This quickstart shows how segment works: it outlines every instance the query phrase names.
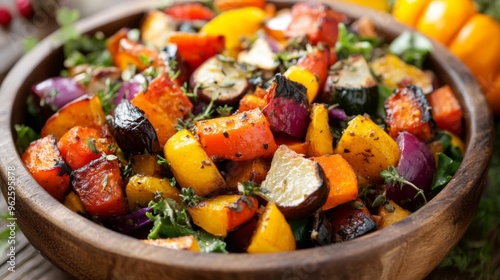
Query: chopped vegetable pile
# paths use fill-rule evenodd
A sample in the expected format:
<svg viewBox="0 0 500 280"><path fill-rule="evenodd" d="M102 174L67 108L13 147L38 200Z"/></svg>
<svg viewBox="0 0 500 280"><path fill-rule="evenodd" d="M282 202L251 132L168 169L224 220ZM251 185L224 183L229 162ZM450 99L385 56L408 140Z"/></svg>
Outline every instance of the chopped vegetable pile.
<svg viewBox="0 0 500 280"><path fill-rule="evenodd" d="M53 77L33 85L27 106L32 117L26 124L16 125L18 150L27 169L46 191L70 209L110 229L141 239L146 243L169 248L206 252L233 252L266 253L288 251L346 241L398 222L429 201L448 183L460 164L464 150L462 109L450 86L442 85L426 64L426 57L432 46L425 38L411 33L403 34L391 44L379 36L369 19L351 20L325 4L304 2L280 11L264 1L224 1L214 1L214 8L196 4L176 4L161 10L152 10L146 14L139 29L124 28L107 38L101 33L72 39L65 44L65 67L60 77Z"/></svg>

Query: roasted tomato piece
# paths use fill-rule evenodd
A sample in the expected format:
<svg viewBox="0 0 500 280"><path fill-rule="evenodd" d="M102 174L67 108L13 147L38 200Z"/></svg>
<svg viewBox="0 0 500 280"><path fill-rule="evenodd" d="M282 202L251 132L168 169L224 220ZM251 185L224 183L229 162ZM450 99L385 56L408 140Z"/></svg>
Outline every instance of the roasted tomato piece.
<svg viewBox="0 0 500 280"><path fill-rule="evenodd" d="M292 8L292 19L285 33L285 37L297 37L306 35L310 42L314 45L320 42L324 42L330 46L334 46L337 40L338 34L338 24L344 21L345 17L341 14L332 10L327 4L307 2L305 3L301 3L295 4Z"/></svg>
<svg viewBox="0 0 500 280"><path fill-rule="evenodd" d="M165 9L165 13L169 15L178 20L182 21L203 20L208 21L214 17L214 12L208 8L199 3L191 3L187 4L174 5L169 7Z"/></svg>
<svg viewBox="0 0 500 280"><path fill-rule="evenodd" d="M116 156L109 155L101 157L93 161L81 168L73 171L72 176L72 182L75 192L77 193L85 207L86 211L96 220L102 220L114 216L122 215L126 213L128 208L123 190L124 184L120 172L119 162Z"/></svg>
<svg viewBox="0 0 500 280"><path fill-rule="evenodd" d="M174 32L169 37L168 42L177 45L180 57L189 64L191 71L193 71L205 61L209 58L219 53L224 49L225 43L224 36L216 35L210 35L198 33Z"/></svg>
<svg viewBox="0 0 500 280"><path fill-rule="evenodd" d="M35 179L48 193L59 201L63 201L65 193L68 191L69 187L70 178L66 171L68 170L67 166L57 146L55 136L51 134L47 136L32 142L22 156L22 160L25 166Z"/></svg>
<svg viewBox="0 0 500 280"><path fill-rule="evenodd" d="M105 127L101 129L93 128L89 127L75 126L63 135L57 144L62 156L71 169L78 169L98 158L104 153L107 154L114 154L116 149L116 145L114 145L114 140Z"/></svg>
<svg viewBox="0 0 500 280"><path fill-rule="evenodd" d="M398 133L402 131L407 131L415 135L425 141L429 141L433 139L435 135L435 123L432 117L430 105L422 90L414 85L409 85L395 92L385 101L386 121L388 132L393 138L397 137Z"/></svg>

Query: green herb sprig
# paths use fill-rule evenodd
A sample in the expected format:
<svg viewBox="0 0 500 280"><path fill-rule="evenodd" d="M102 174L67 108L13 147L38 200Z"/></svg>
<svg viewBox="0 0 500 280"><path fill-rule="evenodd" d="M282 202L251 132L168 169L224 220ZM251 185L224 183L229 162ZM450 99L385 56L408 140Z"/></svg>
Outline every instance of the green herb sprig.
<svg viewBox="0 0 500 280"><path fill-rule="evenodd" d="M386 184L397 185L399 185L400 189L402 190L405 185L407 185L411 187L417 191L417 193L414 198L415 198L420 195L423 199L425 204L427 203L427 199L424 193L424 191L409 181L405 179L402 177L394 166L389 166L387 170L383 170L380 174L380 176L384 179Z"/></svg>

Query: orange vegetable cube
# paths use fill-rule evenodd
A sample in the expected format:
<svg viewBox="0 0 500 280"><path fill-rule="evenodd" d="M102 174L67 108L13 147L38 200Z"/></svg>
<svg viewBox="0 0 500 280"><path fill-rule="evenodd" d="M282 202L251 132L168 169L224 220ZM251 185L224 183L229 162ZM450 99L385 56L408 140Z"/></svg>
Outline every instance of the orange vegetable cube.
<svg viewBox="0 0 500 280"><path fill-rule="evenodd" d="M255 215L258 208L258 200L252 197L237 195L221 195L206 200L193 207L188 207L188 211L194 223L213 235L226 237L228 233L248 221Z"/></svg>
<svg viewBox="0 0 500 280"><path fill-rule="evenodd" d="M235 189L236 191L238 183L242 183L246 181L250 182L254 182L259 184L265 179L268 172L270 168L270 161L259 157L251 160L235 162L231 162L227 165L226 172L227 175L226 178L228 188Z"/></svg>
<svg viewBox="0 0 500 280"><path fill-rule="evenodd" d="M382 228L389 226L401 220L402 220L411 214L411 212L407 210L402 208L398 205L392 201L388 201L393 208L394 208L394 212L390 212L383 206L385 205L380 205L379 208L378 215L382 218L381 223L379 227Z"/></svg>
<svg viewBox="0 0 500 280"><path fill-rule="evenodd" d="M66 165L57 147L56 141L54 135L48 135L31 143L22 156L22 161L35 180L52 196L62 202L65 194L69 189L70 178L65 169Z"/></svg>
<svg viewBox="0 0 500 280"><path fill-rule="evenodd" d="M101 157L95 160L81 168L73 171L72 176L72 184L75 191L80 198L87 212L93 216L97 220L102 220L114 216L118 216L127 213L128 209L123 189L124 183L121 176L119 162L115 155L106 157Z"/></svg>
<svg viewBox="0 0 500 280"><path fill-rule="evenodd" d="M68 130L78 125L88 127L101 128L105 123L105 115L103 111L99 97L97 96L90 97L90 96L85 95L65 105L56 113L47 120L41 131L41 138L53 133L57 142Z"/></svg>
<svg viewBox="0 0 500 280"><path fill-rule="evenodd" d="M326 202L322 207L323 211L330 209L342 204L356 199L358 195L358 180L356 174L350 164L339 154L329 155L311 158L315 161L319 163L325 174L330 188L329 194Z"/></svg>
<svg viewBox="0 0 500 280"><path fill-rule="evenodd" d="M269 123L260 110L256 109L249 111L240 113L226 117L217 118L196 122L196 133L203 148L209 156L215 159L227 159L235 161L242 161L262 156L267 157L271 156L277 148Z"/></svg>
<svg viewBox="0 0 500 280"><path fill-rule="evenodd" d="M436 123L436 125L439 129L446 130L456 135L460 136L462 133L462 110L460 105L450 87L447 85L440 88L427 95L428 100L431 107L432 115L433 118Z"/></svg>
<svg viewBox="0 0 500 280"><path fill-rule="evenodd" d="M93 160L102 156L102 153L109 154L115 154L116 146L112 137L106 129L99 129L79 126L75 126L63 135L57 144L62 156L66 162L73 170L78 169L89 163Z"/></svg>
<svg viewBox="0 0 500 280"><path fill-rule="evenodd" d="M409 85L393 93L385 102L385 107L387 115L385 120L388 128L388 132L391 137L396 138L400 131L407 131L415 135L425 141L429 141L433 139L435 134L435 124L431 112L431 108L426 97L421 89L413 85Z"/></svg>

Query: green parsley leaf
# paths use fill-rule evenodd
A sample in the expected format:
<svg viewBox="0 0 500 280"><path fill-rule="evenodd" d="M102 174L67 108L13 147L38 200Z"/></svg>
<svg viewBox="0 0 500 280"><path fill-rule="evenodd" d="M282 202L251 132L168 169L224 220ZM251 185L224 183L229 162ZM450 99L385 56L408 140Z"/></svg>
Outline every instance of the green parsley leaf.
<svg viewBox="0 0 500 280"><path fill-rule="evenodd" d="M145 214L155 223L148 236L149 239L168 238L192 235L196 238L202 252L214 252L227 253L225 242L220 238L212 235L202 230L194 230L191 224L190 217L184 204L178 203L172 199L168 198L163 198L156 202L154 201L149 203L148 207L152 208L152 213L149 212Z"/></svg>
<svg viewBox="0 0 500 280"><path fill-rule="evenodd" d="M16 144L19 154L23 154L25 150L29 147L30 143L38 139L39 139L39 135L30 127L25 125L16 124L14 127L16 131L17 135Z"/></svg>
<svg viewBox="0 0 500 280"><path fill-rule="evenodd" d="M431 186L431 192L432 196L436 196L452 178L458 169L460 162L452 159L446 155L442 153L438 153L438 164L433 182Z"/></svg>

